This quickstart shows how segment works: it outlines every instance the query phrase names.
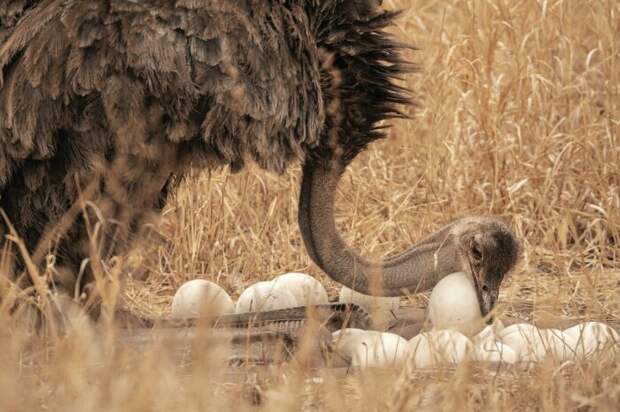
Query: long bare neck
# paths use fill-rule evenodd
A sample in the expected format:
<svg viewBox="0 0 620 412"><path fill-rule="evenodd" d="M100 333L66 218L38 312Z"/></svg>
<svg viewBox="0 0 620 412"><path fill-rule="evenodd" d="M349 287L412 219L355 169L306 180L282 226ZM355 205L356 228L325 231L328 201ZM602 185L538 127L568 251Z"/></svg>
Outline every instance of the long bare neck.
<svg viewBox="0 0 620 412"><path fill-rule="evenodd" d="M344 242L336 227L334 216L334 209L336 189L344 168L334 162L329 166L324 166L310 162L304 166L299 209L299 224L306 247L311 257L322 270L336 281L352 289L365 294L387 296L397 296L431 289L441 278L450 273L462 270L463 264L448 227L439 231L420 242L398 256L379 262L370 261L360 256Z"/></svg>

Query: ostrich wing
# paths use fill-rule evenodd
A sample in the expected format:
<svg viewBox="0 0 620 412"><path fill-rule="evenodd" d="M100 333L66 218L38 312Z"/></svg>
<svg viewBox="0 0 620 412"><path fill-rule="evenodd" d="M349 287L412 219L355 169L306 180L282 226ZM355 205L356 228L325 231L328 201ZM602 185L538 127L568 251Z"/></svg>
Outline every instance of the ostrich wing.
<svg viewBox="0 0 620 412"><path fill-rule="evenodd" d="M2 28L5 39L0 50L0 191L25 161L51 159L58 154L61 146L69 164L84 167L93 153L100 155L121 142L142 151L140 144L153 140L153 134L165 134L164 138L174 142L200 141L202 150L223 163L233 163L248 155L269 169L281 171L292 157L302 157L302 145L316 145L323 120L319 68L306 54L311 35L303 10L289 10L274 2L204 2L161 0L143 3L129 0L91 1L42 0L37 3L23 0L13 9L10 2L0 8L11 25Z"/></svg>

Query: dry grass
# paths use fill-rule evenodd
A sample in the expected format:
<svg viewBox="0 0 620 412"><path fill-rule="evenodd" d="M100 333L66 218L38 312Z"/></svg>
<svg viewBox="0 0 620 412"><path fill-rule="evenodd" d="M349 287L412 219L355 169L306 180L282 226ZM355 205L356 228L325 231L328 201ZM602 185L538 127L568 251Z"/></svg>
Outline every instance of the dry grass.
<svg viewBox="0 0 620 412"><path fill-rule="evenodd" d="M387 8L406 8L397 28L398 36L420 48L410 56L423 69L407 82L418 94L419 107L410 121L398 121L387 140L377 143L355 161L340 186L338 221L346 240L368 255L380 256L396 253L449 220L466 215L491 213L507 219L524 245L521 263L504 286L500 299L504 310L543 322L562 316L620 320L620 163L620 4L616 1L487 1L385 0ZM620 404L620 357L592 364L544 365L531 370L482 371L465 366L455 371L409 372L392 371L308 380L309 371L301 367L275 368L256 382L253 373L240 374L233 384L225 384L221 369L206 355L193 366L182 370L161 346L133 355L113 347L111 332L93 335L89 329L51 343L36 340L25 325L3 313L0 331L0 410L184 410L249 409L260 394L264 410L324 409L329 410L428 409L617 410ZM313 265L304 250L297 225L298 167L279 177L251 167L240 173L195 172L172 198L160 225L165 241L138 248L127 257L135 268L123 299L136 311L157 315L165 314L175 289L185 280L200 277L216 281L236 297L248 284L291 270L307 272L321 279L333 296L338 288ZM408 303L424 306L425 296L413 296Z"/></svg>

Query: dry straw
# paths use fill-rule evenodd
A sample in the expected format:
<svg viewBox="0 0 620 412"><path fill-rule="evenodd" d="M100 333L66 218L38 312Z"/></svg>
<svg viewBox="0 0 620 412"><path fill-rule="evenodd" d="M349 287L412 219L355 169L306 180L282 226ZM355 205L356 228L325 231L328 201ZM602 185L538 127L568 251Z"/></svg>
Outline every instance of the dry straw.
<svg viewBox="0 0 620 412"><path fill-rule="evenodd" d="M412 112L413 119L396 121L388 139L377 143L355 160L339 186L337 222L347 241L365 253L379 257L400 251L449 220L465 215L489 213L506 217L523 243L522 262L503 286L500 310L551 326L557 317L568 316L620 322L620 93L620 4L616 1L485 1L385 0L386 8L406 8L395 29L397 36L421 49L408 56L423 68L406 82L418 95L419 108ZM29 295L3 277L0 283L0 410L7 410L255 410L465 410L617 410L620 403L620 359L617 354L590 363L542 364L533 369L480 369L467 364L454 370L368 372L361 374L314 371L294 363L264 371L244 369L230 377L220 365L216 349L197 344L193 363L183 366L163 344L138 352L114 347L114 329L97 330L84 320L69 335L49 341L36 337L26 309L9 314L9 306ZM129 309L146 315L165 315L174 291L185 281L199 276L216 282L236 296L248 285L290 270L305 271L321 279L334 297L337 289L306 256L297 225L298 167L278 177L251 166L239 173L196 171L173 194L155 230L160 236L139 245L123 258L122 266L128 268L127 288L120 298ZM426 306L424 295L407 298L408 304ZM104 297L115 301L117 288L113 281ZM49 276L31 267L30 277ZM9 262L2 260L3 271L8 271Z"/></svg>

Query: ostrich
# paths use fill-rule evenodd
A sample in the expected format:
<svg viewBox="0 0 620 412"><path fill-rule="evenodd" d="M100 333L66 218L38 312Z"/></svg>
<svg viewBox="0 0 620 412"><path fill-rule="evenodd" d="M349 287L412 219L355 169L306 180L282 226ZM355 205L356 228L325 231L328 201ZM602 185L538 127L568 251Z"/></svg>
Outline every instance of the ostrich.
<svg viewBox="0 0 620 412"><path fill-rule="evenodd" d="M394 296L428 290L449 272L465 271L473 275L483 315L492 311L504 275L516 264L518 241L502 221L492 217L472 217L454 221L397 256L376 263L360 256L341 239L333 219L336 187L348 164L372 142L384 136L385 120L406 116L398 108L411 102L408 91L397 84L398 79L413 68L402 56L403 46L386 31L399 13L381 10L381 0L101 0L9 0L0 5L0 206L3 216L0 228L5 250L13 250L16 233L37 264L52 251L58 267L68 268L53 279L56 287L72 291L93 283L93 270L79 270L88 256L92 266L125 250L152 213L162 209L167 194L190 168L214 168L228 165L235 172L249 159L268 171L281 173L295 161L303 165L298 222L309 257L331 278L361 293ZM18 257L13 272L21 273L25 264Z"/></svg>

